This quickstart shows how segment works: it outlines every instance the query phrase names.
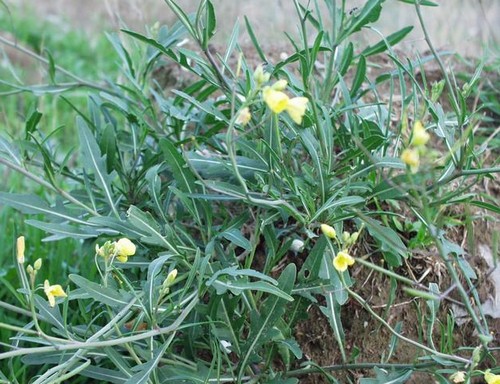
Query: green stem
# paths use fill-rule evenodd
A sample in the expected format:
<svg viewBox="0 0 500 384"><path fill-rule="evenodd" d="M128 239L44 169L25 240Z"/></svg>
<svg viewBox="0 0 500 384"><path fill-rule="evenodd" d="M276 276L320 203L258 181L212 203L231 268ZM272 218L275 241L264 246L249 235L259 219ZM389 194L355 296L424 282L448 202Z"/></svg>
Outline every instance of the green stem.
<svg viewBox="0 0 500 384"><path fill-rule="evenodd" d="M98 212L87 206L71 196L70 194L59 188L54 186L46 181L30 172L24 168L5 159L0 157L0 163L3 164L17 172L18 172L34 181L40 185L50 190L59 194L66 199L76 205L86 210L86 211L94 216L101 216Z"/></svg>
<svg viewBox="0 0 500 384"><path fill-rule="evenodd" d="M133 342L144 340L153 337L177 331L182 323L199 301L198 297L195 295L191 301L170 326L156 329L135 335L109 340L80 342L76 341L63 345L58 345L30 348L21 348L11 351L0 353L0 360L30 354L38 354L48 352L61 351L80 350L102 348Z"/></svg>
<svg viewBox="0 0 500 384"><path fill-rule="evenodd" d="M369 369L378 368L390 370L398 370L409 369L416 370L423 369L436 366L441 366L441 364L437 362L433 362L416 364L400 364L396 363L394 364L374 362L372 363L365 363L343 364L334 365L317 367L303 368L289 371L284 375L287 377L292 377L304 375L309 374L320 373L323 371L330 371L353 370L365 370Z"/></svg>

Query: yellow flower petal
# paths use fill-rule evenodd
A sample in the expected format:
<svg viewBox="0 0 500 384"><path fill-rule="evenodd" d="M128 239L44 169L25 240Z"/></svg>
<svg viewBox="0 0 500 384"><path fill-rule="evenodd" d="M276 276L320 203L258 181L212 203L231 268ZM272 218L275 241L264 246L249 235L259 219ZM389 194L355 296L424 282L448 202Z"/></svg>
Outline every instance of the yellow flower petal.
<svg viewBox="0 0 500 384"><path fill-rule="evenodd" d="M120 261L119 257L126 257L134 255L136 251L136 247L134 243L128 239L126 238L121 238L116 242L115 246L115 250L117 254L117 257Z"/></svg>
<svg viewBox="0 0 500 384"><path fill-rule="evenodd" d="M305 97L295 97L290 99L286 108L287 113L289 114L293 121L297 124L301 124L304 115L307 107L308 99Z"/></svg>
<svg viewBox="0 0 500 384"><path fill-rule="evenodd" d="M413 127L412 135L411 144L415 146L422 146L426 144L429 140L430 138L429 132L428 134L420 121L416 121Z"/></svg>
<svg viewBox="0 0 500 384"><path fill-rule="evenodd" d="M58 297L65 297L67 296L60 284L52 285L50 285L49 281L45 279L44 286L44 291L48 299L50 307L54 307L55 305L55 298Z"/></svg>
<svg viewBox="0 0 500 384"><path fill-rule="evenodd" d="M342 272L346 271L348 267L353 265L355 261L353 257L348 254L345 250L337 253L337 254L333 261L334 268L340 272Z"/></svg>
<svg viewBox="0 0 500 384"><path fill-rule="evenodd" d="M484 378L487 383L488 384L500 384L500 375L492 374L489 368L484 374Z"/></svg>
<svg viewBox="0 0 500 384"><path fill-rule="evenodd" d="M128 260L128 256L124 255L117 255L116 258L119 262L124 263L126 263Z"/></svg>
<svg viewBox="0 0 500 384"><path fill-rule="evenodd" d="M284 93L280 91L277 91L268 86L264 88L262 93L264 102L267 104L271 111L277 114L283 112L287 107L289 103L289 97Z"/></svg>

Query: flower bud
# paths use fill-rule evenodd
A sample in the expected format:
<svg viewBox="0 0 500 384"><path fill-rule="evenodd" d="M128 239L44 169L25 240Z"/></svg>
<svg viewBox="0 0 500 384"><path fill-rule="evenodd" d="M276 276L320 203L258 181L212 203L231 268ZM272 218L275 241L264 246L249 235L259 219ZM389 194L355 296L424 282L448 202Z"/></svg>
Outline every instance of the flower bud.
<svg viewBox="0 0 500 384"><path fill-rule="evenodd" d="M401 159L405 164L409 166L412 173L418 172L417 171L420 163L420 159L418 151L412 148L407 148L402 152L401 157Z"/></svg>
<svg viewBox="0 0 500 384"><path fill-rule="evenodd" d="M275 82L271 87L273 90L277 91L281 91L285 90L288 84L287 81L282 79Z"/></svg>
<svg viewBox="0 0 500 384"><path fill-rule="evenodd" d="M426 144L429 140L430 136L428 132L427 133L421 122L417 120L414 125L412 135L411 144L415 146L422 146Z"/></svg>
<svg viewBox="0 0 500 384"><path fill-rule="evenodd" d="M326 224L321 224L320 228L323 234L328 237L332 239L335 239L336 237L336 233L335 229L331 226Z"/></svg>
<svg viewBox="0 0 500 384"><path fill-rule="evenodd" d="M255 81L256 81L258 87L260 87L264 84L268 82L270 78L270 74L269 73L265 73L262 65L259 65L256 69L253 76Z"/></svg>
<svg viewBox="0 0 500 384"><path fill-rule="evenodd" d="M463 371L458 371L456 372L450 376L450 380L454 383L461 383L465 382L465 376L467 374Z"/></svg>
<svg viewBox="0 0 500 384"><path fill-rule="evenodd" d="M29 275L33 275L34 271L33 267L30 265L28 265L26 269L26 270L28 274Z"/></svg>
<svg viewBox="0 0 500 384"><path fill-rule="evenodd" d="M241 125L244 126L251 120L251 115L250 111L248 107L245 107L239 112L237 117L236 119L236 123Z"/></svg>
<svg viewBox="0 0 500 384"><path fill-rule="evenodd" d="M23 236L19 236L17 239L17 245L16 243L17 249L17 260L19 264L23 264L25 261L25 237Z"/></svg>
<svg viewBox="0 0 500 384"><path fill-rule="evenodd" d="M37 271L41 269L42 265L42 260L43 259L39 258L34 262L34 269Z"/></svg>

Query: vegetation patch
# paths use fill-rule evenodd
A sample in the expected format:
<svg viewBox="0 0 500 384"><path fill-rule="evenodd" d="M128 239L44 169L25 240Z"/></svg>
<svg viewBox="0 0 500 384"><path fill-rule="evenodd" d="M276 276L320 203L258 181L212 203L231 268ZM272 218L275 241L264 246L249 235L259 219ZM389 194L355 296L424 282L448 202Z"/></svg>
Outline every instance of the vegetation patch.
<svg viewBox="0 0 500 384"><path fill-rule="evenodd" d="M56 383L60 382L161 383L231 382L242 383L447 383L500 382L499 353L500 321L498 262L499 207L498 202L498 60L485 58L471 67L465 60L436 50L426 28L421 8L437 6L428 0L403 0L423 30L429 50L425 56L398 51L396 47L412 31L413 25L397 30L366 47L353 40L376 22L387 5L384 0L368 0L357 9L348 9L346 2L294 2L298 34L285 36L283 45L261 44L248 18L235 26L226 45L211 44L217 29L216 9L210 0L201 1L195 13L190 15L174 0L165 1L178 20L172 25L155 24L142 33L127 29L108 35L108 49L93 48L76 60L67 51L68 36L60 41L52 31L44 41L35 33L21 35L22 46L3 33L0 38L9 48L0 79L8 128L0 136L0 162L6 181L0 193L5 243L13 257L2 265L0 381L11 382ZM17 49L44 70L40 78L22 75L8 52ZM87 72L82 64L97 59L94 50L107 56L97 69ZM252 46L240 46L242 30L249 36ZM13 209L25 215L16 229Z"/></svg>

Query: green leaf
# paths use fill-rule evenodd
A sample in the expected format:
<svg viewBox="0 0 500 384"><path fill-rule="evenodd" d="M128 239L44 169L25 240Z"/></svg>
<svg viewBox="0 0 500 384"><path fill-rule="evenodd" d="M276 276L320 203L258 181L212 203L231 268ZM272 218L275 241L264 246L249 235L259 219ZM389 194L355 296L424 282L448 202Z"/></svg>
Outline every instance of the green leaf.
<svg viewBox="0 0 500 384"><path fill-rule="evenodd" d="M422 6L428 6L435 7L439 6L439 4L428 0L398 0L401 2L411 4L415 4L416 1L418 1L418 4Z"/></svg>
<svg viewBox="0 0 500 384"><path fill-rule="evenodd" d="M340 315L340 309L341 303L345 303L347 299L347 295L336 272L333 267L332 258L329 252L325 251L322 256L322 263L319 276L332 283L332 288L322 293L325 298L326 306L320 306L319 308L324 315L326 316L333 331L336 340L339 346L344 361L346 357L344 345L344 340L345 336Z"/></svg>
<svg viewBox="0 0 500 384"><path fill-rule="evenodd" d="M87 226L89 224L85 221L77 218L79 213L72 214L61 205L51 206L51 207L37 195L27 195L10 193L0 192L0 202L4 204L19 210L24 213L29 214L41 214L50 216L63 221L69 221Z"/></svg>
<svg viewBox="0 0 500 384"><path fill-rule="evenodd" d="M148 382L151 375L156 368L166 349L170 343L168 340L162 347L157 349L153 351L152 357L145 363L138 366L139 372L128 379L125 383L128 384L143 384ZM174 333L171 335L173 336L176 334Z"/></svg>
<svg viewBox="0 0 500 384"><path fill-rule="evenodd" d="M156 307L159 293L160 286L155 285L156 277L161 271L164 265L172 255L166 255L158 258L152 261L149 266L148 269L146 284L145 283L144 289L146 301L146 306L148 306L150 314L154 314L154 308Z"/></svg>
<svg viewBox="0 0 500 384"><path fill-rule="evenodd" d="M110 383L117 384L122 384L126 382L128 376L121 372L117 370L113 370L96 366L91 365L80 372L80 375L96 380L100 382Z"/></svg>
<svg viewBox="0 0 500 384"><path fill-rule="evenodd" d="M316 221L323 212L330 210L334 210L340 207L347 206L353 206L357 204L365 203L365 198L358 196L349 196L338 198L336 194L326 201L324 205L320 207L313 217L310 221L312 222Z"/></svg>
<svg viewBox="0 0 500 384"><path fill-rule="evenodd" d="M352 34L358 31L363 27L378 20L382 9L382 3L386 0L368 0L358 14L350 18L348 24L344 29L342 34L338 37L338 42L340 42Z"/></svg>
<svg viewBox="0 0 500 384"><path fill-rule="evenodd" d="M30 115L26 122L25 126L26 134L26 139L28 139L31 134L37 130L38 123L39 123L43 115L42 113L35 109Z"/></svg>
<svg viewBox="0 0 500 384"><path fill-rule="evenodd" d="M376 374L376 378L361 378L359 382L361 384L400 384L404 383L412 376L413 372L411 369L395 370L388 371L374 366L374 370Z"/></svg>
<svg viewBox="0 0 500 384"><path fill-rule="evenodd" d="M88 293L90 297L99 302L108 305L112 307L122 307L129 304L130 300L132 299L132 295L128 293L122 291L118 291L108 287L105 287L101 285L88 280L81 276L74 274L69 275L70 280L83 290Z"/></svg>
<svg viewBox="0 0 500 384"><path fill-rule="evenodd" d="M281 298L288 301L293 301L293 298L289 295L276 287L275 286L264 281L250 282L245 279L239 279L234 281L232 280L216 280L211 284L216 290L218 295L225 294L228 290L235 295L239 295L245 290L265 292Z"/></svg>
<svg viewBox="0 0 500 384"><path fill-rule="evenodd" d="M237 246L246 250L251 250L252 248L250 241L244 237L238 229L234 228L227 230L219 234L219 236L221 236L228 240Z"/></svg>
<svg viewBox="0 0 500 384"><path fill-rule="evenodd" d="M187 14L183 11L181 7L177 5L175 1L171 0L164 0L167 4L175 14L180 21L186 29L190 35L194 38L194 40L198 41L200 40L192 23L192 22Z"/></svg>
<svg viewBox="0 0 500 384"><path fill-rule="evenodd" d="M244 16L245 23L247 30L247 31L254 46L259 56L260 60L264 62L268 62L267 58L258 41L251 25L247 17L248 16Z"/></svg>
<svg viewBox="0 0 500 384"><path fill-rule="evenodd" d="M43 320L57 327L61 331L65 331L65 327L63 319L58 306L50 307L48 301L37 295L34 296L35 303L35 307L38 309L38 313L42 316Z"/></svg>
<svg viewBox="0 0 500 384"><path fill-rule="evenodd" d="M138 230L141 234L141 241L146 243L164 247L177 254L179 254L175 246L168 241L166 237L162 235L160 226L150 213L141 211L140 209L131 205L127 212L128 222Z"/></svg>
<svg viewBox="0 0 500 384"><path fill-rule="evenodd" d="M488 210L497 214L500 214L500 206L480 201L474 200L470 201L469 203L472 205Z"/></svg>
<svg viewBox="0 0 500 384"><path fill-rule="evenodd" d="M250 329L247 341L242 347L243 356L239 366L238 382L240 382L248 364L250 357L257 353L261 345L268 341L268 336L270 331L283 315L286 309L286 300L275 295L271 295L265 300L260 309L259 313L255 310L251 312L250 321ZM296 276L296 268L295 264L289 264L283 271L278 281L278 287L286 294L290 293L294 284Z"/></svg>
<svg viewBox="0 0 500 384"><path fill-rule="evenodd" d="M408 26L388 36L384 39L377 43L372 46L368 47L361 52L361 55L367 57L378 54L383 52L390 47L395 45L402 40L413 30L413 26Z"/></svg>
<svg viewBox="0 0 500 384"><path fill-rule="evenodd" d="M206 16L206 24L203 30L204 38L203 43L204 49L206 49L211 38L214 36L216 28L217 23L216 22L216 17L214 7L210 0L205 0Z"/></svg>
<svg viewBox="0 0 500 384"><path fill-rule="evenodd" d="M67 224L49 223L36 220L25 220L27 224L40 229L46 232L53 234L54 235L44 239L44 241L51 241L58 240L66 238L81 239L85 239L94 238L99 236L99 232L93 227L78 227Z"/></svg>
<svg viewBox="0 0 500 384"><path fill-rule="evenodd" d="M363 215L360 218L366 225L370 235L376 239L379 243L383 252L387 262L392 266L397 266L401 265L401 257L405 258L409 255L406 247L397 233L389 227L384 226L378 221ZM392 256L396 258L389 258Z"/></svg>
<svg viewBox="0 0 500 384"><path fill-rule="evenodd" d="M352 85L350 92L351 97L355 97L356 94L358 90L359 90L365 79L366 73L366 61L365 56L361 55L358 61L355 77L354 77Z"/></svg>
<svg viewBox="0 0 500 384"><path fill-rule="evenodd" d="M111 186L113 180L116 175L115 173L108 174L105 161L105 156L101 157L101 152L93 134L87 125L87 124L81 117L77 116L77 123L82 159L86 172L94 174L96 183L101 189L110 207L117 217L119 217L115 204L113 191Z"/></svg>

